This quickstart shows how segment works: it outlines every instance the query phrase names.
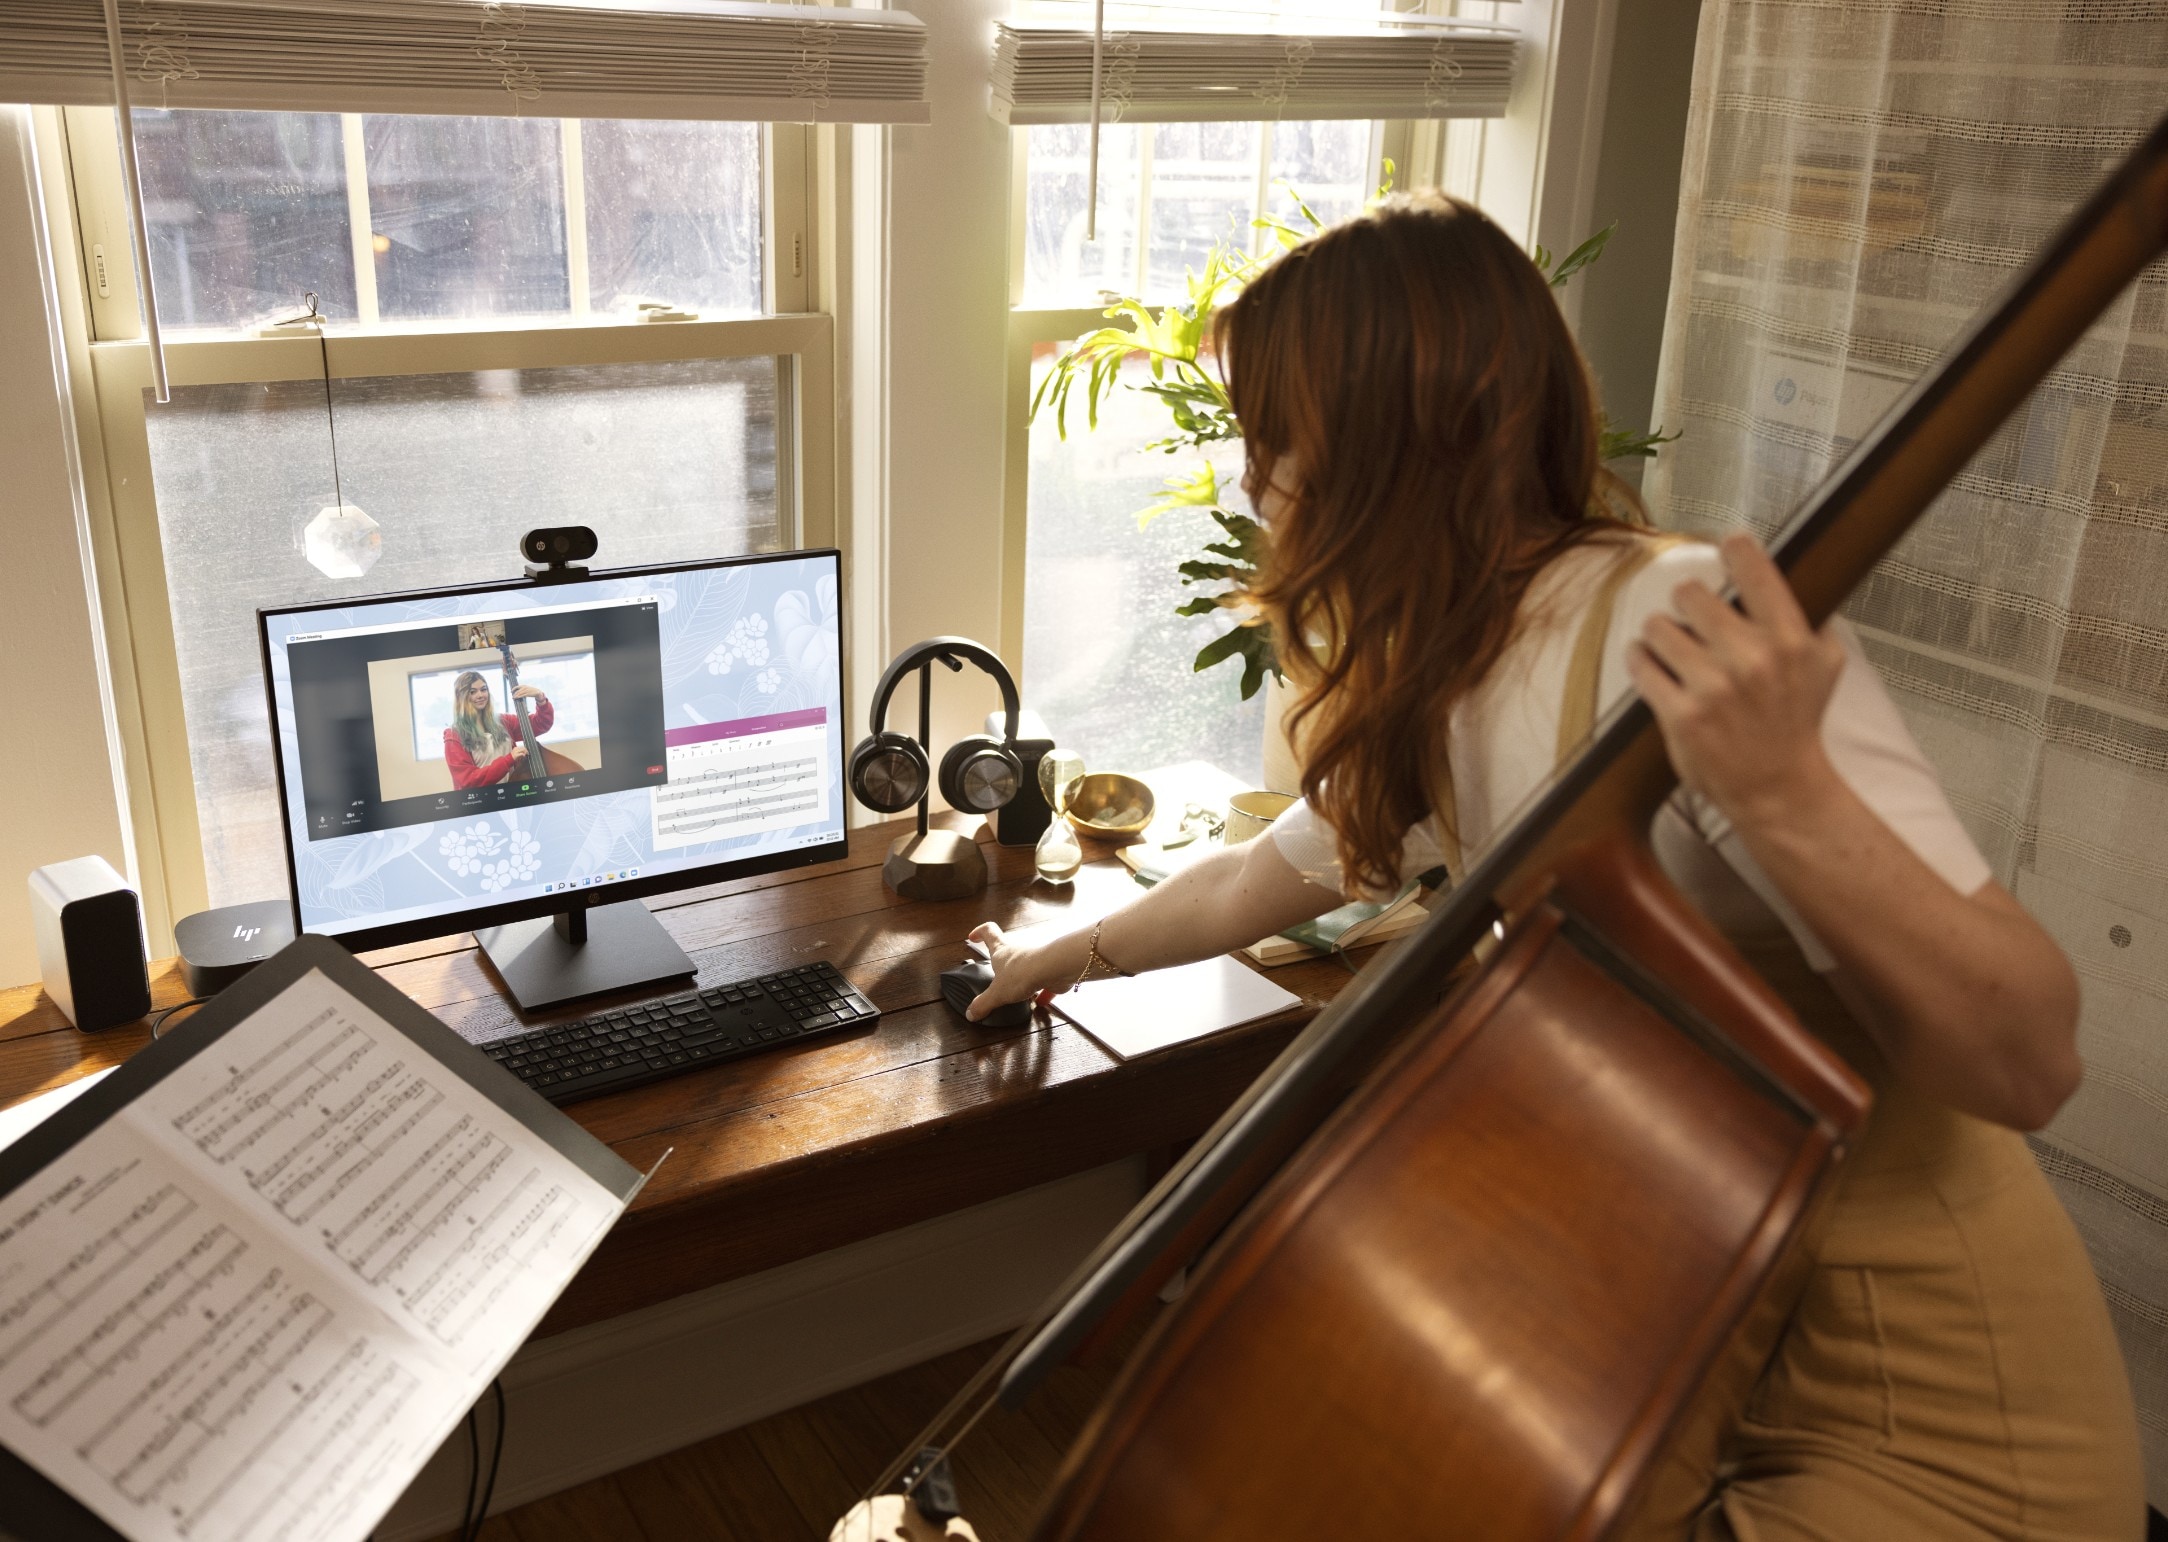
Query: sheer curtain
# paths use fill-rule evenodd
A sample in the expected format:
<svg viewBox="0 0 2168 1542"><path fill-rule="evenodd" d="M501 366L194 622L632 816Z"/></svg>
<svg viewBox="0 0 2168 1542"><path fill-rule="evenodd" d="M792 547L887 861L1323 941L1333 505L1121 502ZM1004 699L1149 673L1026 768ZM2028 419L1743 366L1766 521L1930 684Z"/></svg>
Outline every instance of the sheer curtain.
<svg viewBox="0 0 2168 1542"><path fill-rule="evenodd" d="M1743 525L1766 536L2168 104L2168 0L1707 0L1702 14L1656 418L1684 435L1653 466L1646 490L1660 523L1705 533ZM2121 301L1857 594L1847 611L1997 875L2060 939L2083 977L2086 1083L2034 1149L2092 1249L2136 1385L2154 1504L2168 1506L2168 274L2158 264Z"/></svg>

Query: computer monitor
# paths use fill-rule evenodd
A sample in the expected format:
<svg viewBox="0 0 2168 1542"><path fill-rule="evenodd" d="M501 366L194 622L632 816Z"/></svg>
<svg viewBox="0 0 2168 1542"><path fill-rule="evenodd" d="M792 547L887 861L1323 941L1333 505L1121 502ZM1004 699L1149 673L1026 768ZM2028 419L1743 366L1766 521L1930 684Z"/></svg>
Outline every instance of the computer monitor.
<svg viewBox="0 0 2168 1542"><path fill-rule="evenodd" d="M692 973L692 962L637 900L646 895L835 858L846 850L838 552L824 549L604 572L557 582L507 582L258 612L296 930L325 934L358 951L472 929L523 1008Z"/></svg>

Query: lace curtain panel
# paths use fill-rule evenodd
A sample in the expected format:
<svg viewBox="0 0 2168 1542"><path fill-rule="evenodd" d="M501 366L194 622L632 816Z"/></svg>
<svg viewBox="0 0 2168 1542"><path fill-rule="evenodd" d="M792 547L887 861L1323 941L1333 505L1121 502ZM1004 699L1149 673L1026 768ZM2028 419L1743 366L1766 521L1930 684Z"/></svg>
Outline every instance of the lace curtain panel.
<svg viewBox="0 0 2168 1542"><path fill-rule="evenodd" d="M1656 418L1684 436L1652 466L1646 493L1660 523L1705 534L1743 526L1767 536L2168 104L2168 0L1706 0L1701 20ZM2055 933L2082 975L2085 1085L2034 1148L2093 1252L2136 1387L2153 1504L2168 1508L2168 274L2157 264L2119 303L1855 596L1846 610L2000 880Z"/></svg>

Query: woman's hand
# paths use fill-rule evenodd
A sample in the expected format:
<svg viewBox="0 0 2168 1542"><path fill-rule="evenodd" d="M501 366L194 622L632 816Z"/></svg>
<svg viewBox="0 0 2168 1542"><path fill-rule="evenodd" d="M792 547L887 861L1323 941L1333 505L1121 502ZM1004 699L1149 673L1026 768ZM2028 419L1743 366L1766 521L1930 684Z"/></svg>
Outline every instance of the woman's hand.
<svg viewBox="0 0 2168 1542"><path fill-rule="evenodd" d="M997 1007L1028 1000L1041 1007L1072 984L1084 967L1089 947L1088 932L1075 932L1050 936L1029 933L1011 937L995 922L985 922L971 932L968 939L985 947L995 972L992 984L967 1008L966 1017L975 1023Z"/></svg>
<svg viewBox="0 0 2168 1542"><path fill-rule="evenodd" d="M1674 768L1685 785L1705 796L1736 825L1752 824L1763 808L1795 803L1836 776L1819 737L1822 719L1844 664L1844 648L1835 638L1812 629L1781 572L1752 538L1734 534L1721 548L1745 609L1743 615L1698 581L1680 585L1673 597L1684 624L1662 615L1651 617L1627 659L1628 672L1656 717Z"/></svg>
<svg viewBox="0 0 2168 1542"><path fill-rule="evenodd" d="M2074 1046L2079 999L2076 975L2052 938L1997 884L1962 895L1912 851L1837 772L1822 744L1821 723L1846 661L1842 643L1811 629L1781 573L1753 541L1735 535L1722 548L1746 613L1740 615L1700 584L1683 585L1674 597L1686 624L1652 618L1629 659L1629 671L1656 716L1675 770L1727 817L1747 851L1837 962L1832 982L1875 1036L1893 1068L1915 1086L1963 1112L2025 1130L2043 1126L2076 1088L2082 1069Z"/></svg>
<svg viewBox="0 0 2168 1542"><path fill-rule="evenodd" d="M1285 860L1273 839L1259 838L1199 859L1098 922L1100 958L1130 975L1191 962L1235 949L1334 908L1343 902L1336 892L1308 882ZM969 937L987 949L994 969L994 983L973 1002L966 1015L975 1022L997 1007L1029 999L1042 1005L1074 983L1089 961L1093 926L1056 934L1051 927L1010 936L995 922L978 926Z"/></svg>
<svg viewBox="0 0 2168 1542"><path fill-rule="evenodd" d="M529 685L523 685L516 688L512 693L513 699L526 699L535 700L543 698L544 693L540 688Z"/></svg>

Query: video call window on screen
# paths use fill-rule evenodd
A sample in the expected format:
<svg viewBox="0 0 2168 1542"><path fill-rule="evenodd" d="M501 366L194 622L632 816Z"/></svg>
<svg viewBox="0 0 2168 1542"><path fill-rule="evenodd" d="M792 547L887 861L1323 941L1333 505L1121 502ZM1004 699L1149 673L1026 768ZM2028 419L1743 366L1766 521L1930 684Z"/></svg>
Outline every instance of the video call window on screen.
<svg viewBox="0 0 2168 1542"><path fill-rule="evenodd" d="M599 739L599 711L596 698L593 651L574 642L547 651L532 650L520 661L519 680L544 692L555 710L550 739L557 746L568 740ZM414 735L414 759L422 763L441 763L445 752L444 733L456 728L457 704L454 687L469 672L463 662L459 667L410 671L407 678ZM484 675L484 683L493 696L492 711L500 716L513 715L513 705L499 677Z"/></svg>
<svg viewBox="0 0 2168 1542"><path fill-rule="evenodd" d="M405 594L261 615L295 899L303 928L351 938L420 935L433 917L460 924L493 907L543 903L561 892L634 883L637 893L656 893L680 873L700 880L787 865L804 853L834 853L844 840L842 681L836 553L808 552L742 557L558 583Z"/></svg>
<svg viewBox="0 0 2168 1542"><path fill-rule="evenodd" d="M657 598L640 595L623 601L459 620L302 634L287 641L308 839L314 841L526 803L587 797L660 783L666 775Z"/></svg>

